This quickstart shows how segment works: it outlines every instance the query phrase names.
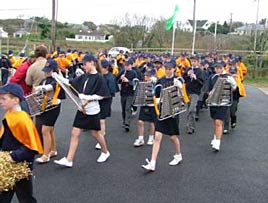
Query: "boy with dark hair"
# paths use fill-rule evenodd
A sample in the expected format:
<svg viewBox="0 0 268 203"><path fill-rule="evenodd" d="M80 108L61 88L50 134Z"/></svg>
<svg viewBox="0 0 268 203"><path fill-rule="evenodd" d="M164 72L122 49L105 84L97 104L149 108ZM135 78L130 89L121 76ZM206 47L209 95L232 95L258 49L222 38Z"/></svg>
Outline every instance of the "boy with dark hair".
<svg viewBox="0 0 268 203"><path fill-rule="evenodd" d="M3 109L5 111L5 115L2 121L2 127L0 131L0 151L10 151L9 162L23 162L25 161L29 163L29 167L32 171L33 167L33 162L35 154L39 153L43 153L42 145L37 131L34 125L32 120L26 112L21 110L20 102L24 100L22 88L18 84L11 83L0 88L0 105ZM11 202L13 196L15 191L19 202L23 202L32 203L37 202L33 195L33 190L32 179L31 174L28 178L18 181L15 185L14 189L6 191L0 193L0 202L7 203Z"/></svg>

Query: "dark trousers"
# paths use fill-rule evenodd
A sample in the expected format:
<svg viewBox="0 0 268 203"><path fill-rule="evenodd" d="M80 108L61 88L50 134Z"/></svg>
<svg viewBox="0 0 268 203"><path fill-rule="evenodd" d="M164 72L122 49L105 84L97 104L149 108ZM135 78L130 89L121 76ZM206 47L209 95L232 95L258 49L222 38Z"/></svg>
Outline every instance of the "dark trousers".
<svg viewBox="0 0 268 203"><path fill-rule="evenodd" d="M30 175L29 179L24 179L16 183L16 184L13 190L8 191L4 192L0 192L0 203L10 203L14 195L15 192L20 203L36 203L37 201L33 196L33 191L32 178Z"/></svg>
<svg viewBox="0 0 268 203"><path fill-rule="evenodd" d="M5 85L7 83L8 79L9 73L8 69L2 68L1 71L1 75L2 85Z"/></svg>
<svg viewBox="0 0 268 203"><path fill-rule="evenodd" d="M229 107L226 117L224 121L224 130L229 130L230 118L231 120L231 124L236 123L237 118L236 114L238 107L238 102L240 101L236 100L233 100L233 102L231 106Z"/></svg>
<svg viewBox="0 0 268 203"><path fill-rule="evenodd" d="M133 101L133 96L121 96L121 100L122 116L123 122L124 124L129 126L130 125L131 115L131 108Z"/></svg>

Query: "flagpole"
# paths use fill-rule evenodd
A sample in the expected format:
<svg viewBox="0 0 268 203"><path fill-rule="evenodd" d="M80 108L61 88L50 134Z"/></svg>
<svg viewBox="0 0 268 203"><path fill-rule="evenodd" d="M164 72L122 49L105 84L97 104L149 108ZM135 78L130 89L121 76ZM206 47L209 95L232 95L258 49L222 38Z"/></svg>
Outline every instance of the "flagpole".
<svg viewBox="0 0 268 203"><path fill-rule="evenodd" d="M177 23L176 21L173 25L173 30L172 43L171 51L171 55L173 55L174 51L175 35L175 32L177 27L176 24Z"/></svg>
<svg viewBox="0 0 268 203"><path fill-rule="evenodd" d="M196 9L196 0L194 0L194 4L193 15L193 27L194 25L193 30L193 34L192 49L192 56L194 53L195 45L196 31L196 21L195 17Z"/></svg>

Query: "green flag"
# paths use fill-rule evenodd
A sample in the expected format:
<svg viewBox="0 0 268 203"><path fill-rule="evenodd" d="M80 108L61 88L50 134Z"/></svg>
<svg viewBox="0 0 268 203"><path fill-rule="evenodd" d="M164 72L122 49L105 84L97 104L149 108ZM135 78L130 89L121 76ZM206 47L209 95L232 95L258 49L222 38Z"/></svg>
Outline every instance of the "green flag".
<svg viewBox="0 0 268 203"><path fill-rule="evenodd" d="M178 4L177 6L176 4L175 9L173 14L168 20L167 18L165 28L167 31L170 30L173 26L174 22L178 14L179 8Z"/></svg>

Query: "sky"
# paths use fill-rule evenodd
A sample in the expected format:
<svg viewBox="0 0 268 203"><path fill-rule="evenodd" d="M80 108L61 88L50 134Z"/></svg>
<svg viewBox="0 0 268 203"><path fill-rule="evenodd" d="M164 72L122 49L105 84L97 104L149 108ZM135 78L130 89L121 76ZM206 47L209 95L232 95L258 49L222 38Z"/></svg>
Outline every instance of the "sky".
<svg viewBox="0 0 268 203"><path fill-rule="evenodd" d="M194 0L103 0L99 1L89 0L77 0L73 1L69 0L58 0L58 8L57 21L72 23L81 24L85 21L93 21L96 25L103 24L112 23L116 20L123 19L126 13L132 15L152 17L158 19L163 18L168 19L172 14L177 3L180 9L177 19L179 21L185 21L193 18L193 4ZM196 0L196 20L208 20L214 22L218 21L222 23L225 21L229 22L232 15L232 22L239 21L247 23L256 23L257 5L257 1L253 0ZM25 19L34 16L46 17L51 20L52 12L52 0L9 0L0 6L0 19L15 18L20 18ZM268 20L268 0L260 0L258 19L267 18Z"/></svg>

